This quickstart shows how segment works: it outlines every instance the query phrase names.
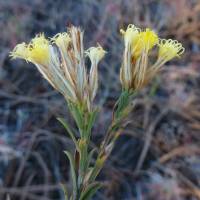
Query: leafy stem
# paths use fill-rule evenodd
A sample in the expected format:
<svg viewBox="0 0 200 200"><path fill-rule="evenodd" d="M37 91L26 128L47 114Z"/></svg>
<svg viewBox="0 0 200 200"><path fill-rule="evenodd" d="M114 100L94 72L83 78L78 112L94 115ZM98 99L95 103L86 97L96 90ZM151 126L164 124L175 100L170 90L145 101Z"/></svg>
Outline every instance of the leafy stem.
<svg viewBox="0 0 200 200"><path fill-rule="evenodd" d="M70 162L71 172L73 184L73 192L71 196L70 200L89 200L94 193L100 188L100 184L97 182L95 180L102 168L106 160L110 154L114 146L115 142L119 136L123 128L123 122L131 110L130 101L134 94L133 92L126 91L122 91L121 95L115 105L113 110L112 121L100 146L94 166L92 167L90 162L94 151L94 149L89 152L89 147L91 134L91 130L94 124L96 117L98 113L98 108L88 112L87 108L83 105L79 105L69 102L68 103L70 111L72 114L78 128L80 134L78 138L76 138L74 133L71 130L69 126L62 118L57 118L63 125L66 129L69 134L75 145L75 151L74 156L66 150L65 152Z"/></svg>
<svg viewBox="0 0 200 200"><path fill-rule="evenodd" d="M134 92L130 92L125 90L124 92L123 90L119 98L114 107L113 112L111 125L109 126L103 141L102 141L97 158L95 165L91 174L90 179L91 182L94 181L97 176L101 170L103 166L103 165L110 154L114 146L115 142L119 136L123 128L123 121L127 116L131 110L130 100L135 94Z"/></svg>

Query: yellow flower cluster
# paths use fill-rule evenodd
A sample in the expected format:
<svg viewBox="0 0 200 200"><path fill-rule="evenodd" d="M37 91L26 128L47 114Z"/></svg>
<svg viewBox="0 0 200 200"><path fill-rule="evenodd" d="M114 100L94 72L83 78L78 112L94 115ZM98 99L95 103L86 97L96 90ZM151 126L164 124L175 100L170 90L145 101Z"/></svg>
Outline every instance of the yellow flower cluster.
<svg viewBox="0 0 200 200"><path fill-rule="evenodd" d="M78 28L73 26L70 27L68 32L59 33L49 40L45 38L44 34L40 34L31 40L29 44L23 43L17 45L11 53L11 57L24 59L35 64L38 69L42 74L50 83L50 84L64 95L66 99L75 102L83 102L90 108L91 103L96 95L98 84L98 72L97 68L99 61L103 58L106 53L100 45L96 47L92 47L85 51L83 45L83 32ZM124 38L124 42L125 46L123 56L123 60L120 72L120 78L123 89L130 91L138 90L144 87L157 73L166 62L176 57L180 57L184 52L182 44L175 40L169 39L159 39L158 35L152 30L148 28L142 30L131 23L126 30L120 30ZM158 56L156 62L152 65L149 64L150 51L156 46L158 49ZM88 56L91 61L91 66L88 74L85 65L85 56Z"/></svg>
<svg viewBox="0 0 200 200"><path fill-rule="evenodd" d="M104 56L105 52L101 46L89 48L87 51L84 51L83 42L83 32L77 27L73 26L69 28L69 32L59 33L49 40L45 38L44 34L40 34L31 40L29 44L24 43L18 44L10 54L11 58L21 58L33 63L52 86L64 95L67 100L77 103L87 105L88 109L91 109L91 103L95 96L97 91L98 85L98 75L97 66L99 62ZM85 56L89 57L91 61L91 66L89 75L87 74L85 64Z"/></svg>
<svg viewBox="0 0 200 200"><path fill-rule="evenodd" d="M152 30L148 28L143 31L131 23L124 32L124 30L120 30L124 38L125 47L124 51L123 60L122 66L120 70L120 77L122 85L125 90L138 90L145 86L156 74L159 71L163 64L176 57L180 57L184 53L184 49L181 43L175 40L169 39L168 40L164 39L159 39L158 35ZM153 66L149 66L149 53L154 47L158 47L158 56L157 60Z"/></svg>

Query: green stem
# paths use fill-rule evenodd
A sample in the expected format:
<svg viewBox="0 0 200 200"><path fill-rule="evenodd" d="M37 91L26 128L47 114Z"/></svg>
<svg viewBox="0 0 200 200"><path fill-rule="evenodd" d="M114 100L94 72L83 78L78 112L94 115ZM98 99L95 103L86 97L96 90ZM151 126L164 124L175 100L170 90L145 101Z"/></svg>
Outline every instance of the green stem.
<svg viewBox="0 0 200 200"><path fill-rule="evenodd" d="M77 140L78 150L76 146L76 149L79 154L79 159L77 167L77 186L76 191L77 191L76 195L71 200L80 200L81 197L88 188L89 185L94 183L97 176L101 170L107 158L111 152L115 142L119 135L122 127L122 123L125 117L127 116L131 109L128 109L130 105L130 99L133 95L133 93L128 91L123 91L120 96L114 107L112 120L111 124L108 129L104 139L100 147L96 162L91 172L90 177L88 177L88 173L90 164L90 157L88 152L90 142L91 130L95 120L96 116L97 110L90 112L85 109L76 105L71 104L70 109L75 119L77 125L80 132L80 137L78 141Z"/></svg>
<svg viewBox="0 0 200 200"><path fill-rule="evenodd" d="M103 141L100 147L96 162L92 173L90 177L90 181L93 182L101 170L105 162L112 150L117 139L120 134L122 127L122 122L127 116L131 109L127 109L130 105L130 100L134 95L134 93L132 92L127 91L123 91L120 96L114 107L112 120L111 125L110 125ZM106 146L107 148L110 144L110 147L109 152L106 152Z"/></svg>
<svg viewBox="0 0 200 200"><path fill-rule="evenodd" d="M97 111L98 110L95 110L92 112L82 109L77 112L80 113L81 123L77 123L80 133L80 138L78 142L79 150L79 157L80 157L78 169L77 180L78 178L77 191L78 191L76 196L75 199L75 200L79 200L80 198L83 194L89 184L88 182L87 184L85 179L88 171L89 163L90 162L88 150L89 148L91 132L91 128L92 128L96 117Z"/></svg>
<svg viewBox="0 0 200 200"><path fill-rule="evenodd" d="M110 126L109 127L104 139L100 148L100 152L104 150L102 149L105 149L106 145L108 145L110 140L111 140L113 132L114 132L120 128L121 127L121 123L123 119L127 116L130 111L126 111L130 103L130 98L133 96L133 92L125 91L124 90L121 94L114 107L112 121Z"/></svg>

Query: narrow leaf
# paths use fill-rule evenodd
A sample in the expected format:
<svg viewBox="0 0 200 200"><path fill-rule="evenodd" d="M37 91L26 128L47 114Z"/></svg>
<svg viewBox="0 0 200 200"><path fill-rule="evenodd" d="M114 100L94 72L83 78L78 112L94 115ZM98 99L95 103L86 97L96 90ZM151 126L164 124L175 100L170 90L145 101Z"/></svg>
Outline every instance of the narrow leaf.
<svg viewBox="0 0 200 200"><path fill-rule="evenodd" d="M97 108L93 113L90 114L87 127L87 133L89 134L88 137L89 138L90 137L90 133L93 126L98 113L98 112Z"/></svg>
<svg viewBox="0 0 200 200"><path fill-rule="evenodd" d="M88 149L87 140L85 139L80 139L78 145L79 143L80 155L80 169L81 173L84 173L86 169L87 165L88 158L87 157L87 147Z"/></svg>
<svg viewBox="0 0 200 200"><path fill-rule="evenodd" d="M71 129L67 123L63 118L57 118L57 119L64 127L67 131L73 141L76 146L77 147L78 147L76 139L72 131L71 130Z"/></svg>
<svg viewBox="0 0 200 200"><path fill-rule="evenodd" d="M75 170L75 165L74 160L70 152L66 151L63 152L67 155L67 156L70 162L70 166L72 179L73 185L73 196L75 197L77 193L77 180Z"/></svg>
<svg viewBox="0 0 200 200"><path fill-rule="evenodd" d="M81 109L78 107L79 106L72 103L67 104L70 106L68 106L74 118L79 129L83 129L84 126L83 123L84 120L81 112Z"/></svg>
<svg viewBox="0 0 200 200"><path fill-rule="evenodd" d="M104 163L105 163L106 158L107 158L105 154L104 156L97 158L96 162L92 170L91 176L90 176L89 180L90 182L94 181L102 168Z"/></svg>
<svg viewBox="0 0 200 200"><path fill-rule="evenodd" d="M90 200L91 198L101 186L101 184L97 182L93 182L95 183L91 183L87 188L82 194L80 198L80 200Z"/></svg>

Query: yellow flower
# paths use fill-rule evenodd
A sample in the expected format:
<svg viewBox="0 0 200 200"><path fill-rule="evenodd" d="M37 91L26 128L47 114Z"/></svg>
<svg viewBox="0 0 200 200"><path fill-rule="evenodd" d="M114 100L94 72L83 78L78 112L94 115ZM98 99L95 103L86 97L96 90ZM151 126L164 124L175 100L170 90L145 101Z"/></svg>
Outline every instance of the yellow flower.
<svg viewBox="0 0 200 200"><path fill-rule="evenodd" d="M27 60L29 56L29 51L26 44L23 42L23 43L16 45L16 46L10 54L10 55L13 59L20 58Z"/></svg>
<svg viewBox="0 0 200 200"><path fill-rule="evenodd" d="M61 48L65 48L67 49L69 44L71 41L71 39L68 33L64 32L63 33L59 33L54 36L51 40L51 41L57 45L57 46Z"/></svg>
<svg viewBox="0 0 200 200"><path fill-rule="evenodd" d="M132 48L133 41L137 40L140 30L140 29L135 26L136 25L130 24L129 24L125 32L122 28L120 31L121 33L124 37L125 45L126 46L130 45Z"/></svg>
<svg viewBox="0 0 200 200"><path fill-rule="evenodd" d="M91 66L89 76L89 95L91 100L93 100L96 95L98 87L98 75L97 66L99 62L104 56L106 52L98 43L98 47L91 47L85 52L87 57L89 57L91 62Z"/></svg>
<svg viewBox="0 0 200 200"><path fill-rule="evenodd" d="M49 63L50 55L49 42L46 38L45 40L44 34L40 34L33 38L29 44L22 43L17 45L11 53L10 56L14 58L21 58L36 64L46 65Z"/></svg>
<svg viewBox="0 0 200 200"><path fill-rule="evenodd" d="M148 51L152 49L157 43L158 45L158 38L157 34L153 31L147 28L145 31L143 31L132 24L129 24L126 30L127 31L125 31L121 29L120 32L123 34L126 48L131 48L131 52L132 56L136 59L137 58L141 55L144 50L146 54Z"/></svg>
<svg viewBox="0 0 200 200"><path fill-rule="evenodd" d="M49 42L44 36L44 34L40 34L31 40L31 41L28 45L29 55L28 60L34 63L36 63L44 65L48 65L50 58L50 47Z"/></svg>
<svg viewBox="0 0 200 200"><path fill-rule="evenodd" d="M159 42L159 48L158 59L161 59L165 61L166 62L176 57L180 57L184 52L185 50L181 43L178 42L178 41L170 39L166 40L167 39L161 39Z"/></svg>
<svg viewBox="0 0 200 200"><path fill-rule="evenodd" d="M158 45L158 38L157 34L153 31L147 28L146 30L139 33L136 39L132 41L133 45L132 43L133 48L132 49L132 53L135 58L139 57L144 50L146 54L147 52L148 54L149 50L151 50L157 43Z"/></svg>
<svg viewBox="0 0 200 200"><path fill-rule="evenodd" d="M92 64L97 65L99 62L104 56L106 52L98 43L98 47L90 47L85 53L87 54L85 55L89 57Z"/></svg>

